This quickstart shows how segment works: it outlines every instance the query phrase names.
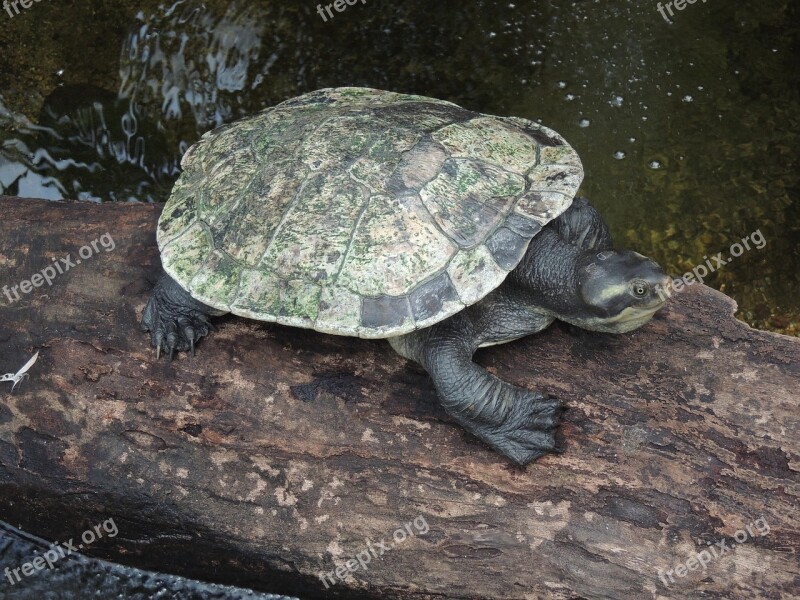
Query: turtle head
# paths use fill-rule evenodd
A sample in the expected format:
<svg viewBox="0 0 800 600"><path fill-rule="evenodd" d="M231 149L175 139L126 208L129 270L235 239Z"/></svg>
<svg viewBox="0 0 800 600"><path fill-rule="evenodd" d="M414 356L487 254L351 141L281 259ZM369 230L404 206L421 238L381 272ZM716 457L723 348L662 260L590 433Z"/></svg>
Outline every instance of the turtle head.
<svg viewBox="0 0 800 600"><path fill-rule="evenodd" d="M669 296L671 280L656 262L635 252L626 250L620 251L605 250L596 254L589 254L577 272L580 297L587 311L574 324L590 330L612 333L624 333L635 329L647 322L665 303Z"/></svg>

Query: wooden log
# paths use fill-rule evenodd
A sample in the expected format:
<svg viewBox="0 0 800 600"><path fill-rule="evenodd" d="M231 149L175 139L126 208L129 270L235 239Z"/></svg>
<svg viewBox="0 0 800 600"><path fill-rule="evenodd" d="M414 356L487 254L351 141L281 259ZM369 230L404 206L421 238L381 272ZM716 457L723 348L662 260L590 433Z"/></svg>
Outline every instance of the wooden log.
<svg viewBox="0 0 800 600"><path fill-rule="evenodd" d="M620 336L584 332L557 325L537 336L480 351L476 360L505 380L556 394L570 406L561 429L566 452L543 458L524 469L515 468L458 427L440 407L425 371L394 354L386 342L345 338L231 317L219 319L219 331L200 343L197 355L158 360L137 322L160 267L154 232L160 208L154 205L29 201L1 197L0 286L18 286L69 254L75 266L12 302L0 292L0 373L16 371L38 349L38 361L14 392L6 382L0 392L0 518L47 539L64 539L112 517L120 535L93 543L88 554L139 567L307 598L459 599L608 598L796 598L800 567L798 563L798 399L800 395L800 340L751 329L734 318L734 301L698 284L679 294L645 328Z"/></svg>

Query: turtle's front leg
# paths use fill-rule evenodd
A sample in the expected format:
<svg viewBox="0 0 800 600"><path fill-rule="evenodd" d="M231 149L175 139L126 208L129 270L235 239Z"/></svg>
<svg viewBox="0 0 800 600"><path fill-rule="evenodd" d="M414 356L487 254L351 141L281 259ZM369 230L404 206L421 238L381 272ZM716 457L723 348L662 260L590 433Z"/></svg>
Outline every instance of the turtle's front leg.
<svg viewBox="0 0 800 600"><path fill-rule="evenodd" d="M549 452L557 452L554 430L561 421L563 406L559 400L500 380L472 361L475 348L463 326L456 315L450 320L421 331L390 339L390 343L399 353L420 363L432 377L440 399L447 412L467 430L519 465L524 465Z"/></svg>
<svg viewBox="0 0 800 600"><path fill-rule="evenodd" d="M141 325L142 331L150 331L152 344L156 349L157 359L163 350L168 353L171 360L175 351L190 351L194 354L195 342L215 329L208 317L227 314L195 300L168 275L163 274L156 284L142 315Z"/></svg>

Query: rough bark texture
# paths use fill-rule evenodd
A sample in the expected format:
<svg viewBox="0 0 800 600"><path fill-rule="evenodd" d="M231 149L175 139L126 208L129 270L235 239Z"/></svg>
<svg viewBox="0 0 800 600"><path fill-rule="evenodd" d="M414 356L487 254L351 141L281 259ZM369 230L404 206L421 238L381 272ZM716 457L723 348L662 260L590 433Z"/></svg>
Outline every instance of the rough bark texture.
<svg viewBox="0 0 800 600"><path fill-rule="evenodd" d="M667 308L641 330L617 337L555 327L537 336L479 352L476 359L499 377L560 396L570 405L562 431L567 452L515 469L456 426L438 405L431 382L420 368L396 356L385 342L343 338L229 317L218 320L220 331L200 343L197 356L158 361L137 321L160 267L154 232L160 207L150 205L69 203L0 199L0 285L13 286L108 232L115 243L12 304L0 293L0 373L16 371L38 349L41 354L28 379L12 394L9 383L0 388L0 518L50 540L67 539L113 516L120 534L94 543L87 553L132 565L309 598L455 599L610 598L794 598L798 590L800 340L754 330L732 317L736 305L721 293L696 285L673 297ZM319 577L383 540L389 550L326 590ZM707 566L661 579L658 572L684 565L710 542L717 551ZM406 541L392 540L394 532L417 519Z"/></svg>

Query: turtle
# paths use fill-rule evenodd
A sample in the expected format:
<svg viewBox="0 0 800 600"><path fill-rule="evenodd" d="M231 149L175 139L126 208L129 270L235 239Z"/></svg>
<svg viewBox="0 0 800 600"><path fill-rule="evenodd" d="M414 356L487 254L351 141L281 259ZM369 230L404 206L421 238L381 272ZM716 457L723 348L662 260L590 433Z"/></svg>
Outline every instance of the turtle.
<svg viewBox="0 0 800 600"><path fill-rule="evenodd" d="M431 377L440 403L454 420L501 455L522 466L547 453L564 451L555 435L565 407L557 397L500 380L471 360L477 348L509 342L541 331L557 320L591 331L623 334L643 325L665 304L669 278L655 261L631 250L615 249L607 223L585 197L576 196L584 174L578 153L555 131L526 118L494 116L468 110L453 103L424 96L359 87L339 87L310 92L204 134L181 158L182 169L157 224L157 239L163 270L142 313L141 323L157 352L195 351L195 343L215 329L211 319L224 313L336 335L387 340L398 354L421 365Z"/></svg>

